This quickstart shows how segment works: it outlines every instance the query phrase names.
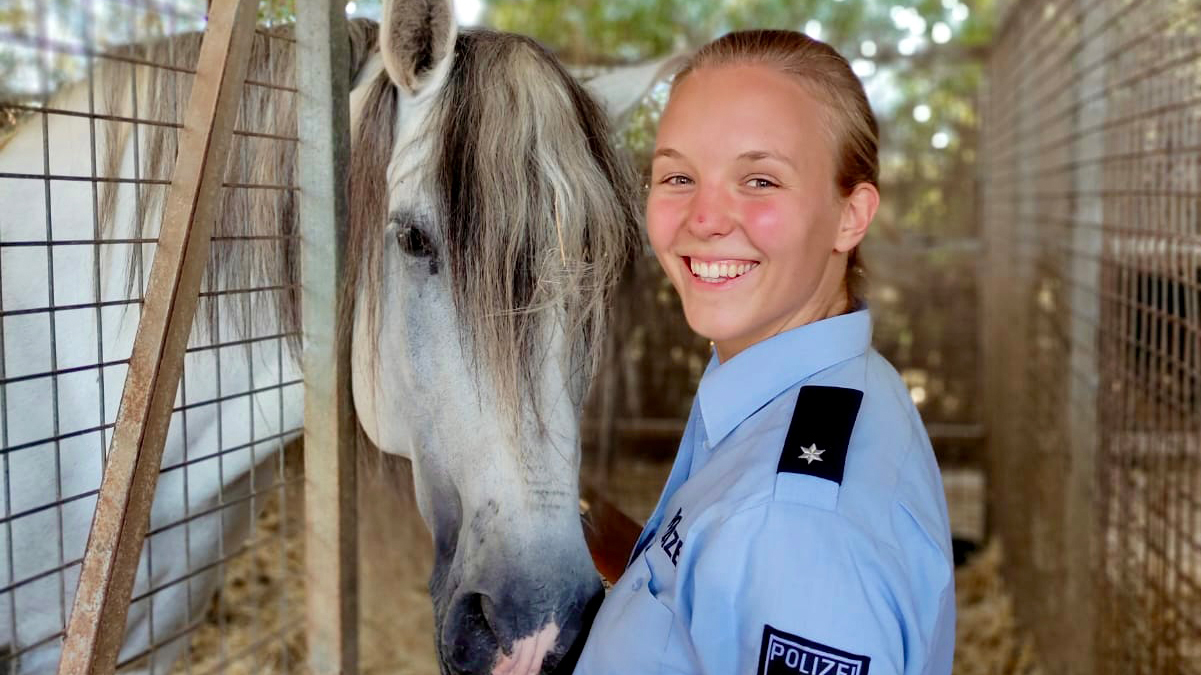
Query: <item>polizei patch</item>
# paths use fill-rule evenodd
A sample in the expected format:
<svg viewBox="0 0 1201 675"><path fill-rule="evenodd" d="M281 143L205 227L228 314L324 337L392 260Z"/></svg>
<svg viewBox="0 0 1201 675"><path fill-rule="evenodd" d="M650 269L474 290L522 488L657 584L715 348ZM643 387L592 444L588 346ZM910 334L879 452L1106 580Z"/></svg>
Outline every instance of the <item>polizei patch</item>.
<svg viewBox="0 0 1201 675"><path fill-rule="evenodd" d="M765 625L757 675L865 675L869 673L870 657L858 655L833 648Z"/></svg>

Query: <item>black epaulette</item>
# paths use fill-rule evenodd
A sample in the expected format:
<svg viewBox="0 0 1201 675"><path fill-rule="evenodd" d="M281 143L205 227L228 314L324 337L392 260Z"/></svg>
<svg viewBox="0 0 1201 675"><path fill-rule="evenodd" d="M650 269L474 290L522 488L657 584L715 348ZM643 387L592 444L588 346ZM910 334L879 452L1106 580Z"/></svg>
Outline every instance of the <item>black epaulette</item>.
<svg viewBox="0 0 1201 675"><path fill-rule="evenodd" d="M800 389L776 473L793 473L813 476L841 484L845 467L847 451L864 393L854 389L825 386L804 386Z"/></svg>

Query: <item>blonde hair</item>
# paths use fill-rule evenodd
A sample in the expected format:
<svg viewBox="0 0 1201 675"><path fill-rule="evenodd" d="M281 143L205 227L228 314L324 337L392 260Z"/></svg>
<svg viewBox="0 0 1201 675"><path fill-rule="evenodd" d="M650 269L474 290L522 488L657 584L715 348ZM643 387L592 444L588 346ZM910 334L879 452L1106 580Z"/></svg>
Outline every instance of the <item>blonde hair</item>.
<svg viewBox="0 0 1201 675"><path fill-rule="evenodd" d="M685 64L673 80L673 89L693 72L705 68L738 65L763 65L798 78L810 93L825 105L824 117L835 149L835 182L841 197L848 197L859 183L869 183L878 189L879 162L878 157L879 132L877 122L862 85L845 58L828 45L798 32L782 30L744 30L730 33L701 47ZM857 245L849 254L844 280L849 308L854 308L865 300L867 278L862 256Z"/></svg>

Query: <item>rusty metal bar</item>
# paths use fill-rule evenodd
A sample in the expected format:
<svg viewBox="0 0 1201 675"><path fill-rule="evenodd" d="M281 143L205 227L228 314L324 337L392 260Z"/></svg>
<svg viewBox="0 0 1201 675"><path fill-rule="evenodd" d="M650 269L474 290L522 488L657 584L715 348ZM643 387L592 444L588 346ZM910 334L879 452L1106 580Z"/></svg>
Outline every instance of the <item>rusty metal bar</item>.
<svg viewBox="0 0 1201 675"><path fill-rule="evenodd" d="M37 37L6 31L0 31L0 42L24 46L44 52L70 56L77 56L143 66L186 74L194 74L195 71L186 67L157 62L133 56L107 52L44 37ZM242 84L291 93L299 91L296 87L253 79L245 79ZM292 41L284 36L261 33L265 37L286 42Z"/></svg>
<svg viewBox="0 0 1201 675"><path fill-rule="evenodd" d="M96 113L89 111L75 111L67 109L16 103L5 103L5 109L21 112L42 113L53 115L97 121L117 122L176 129L180 129L184 126L180 123L118 115ZM236 130L232 132L234 136L261 138L294 142L298 140L295 136L275 134L248 130ZM250 84L249 79L244 84Z"/></svg>
<svg viewBox="0 0 1201 675"><path fill-rule="evenodd" d="M178 159L163 215L163 225L115 428L58 672L62 674L113 672L122 641L138 559L143 544L172 406L175 398L209 244L238 101L246 71L257 3L252 0L215 0L201 50L198 68L179 141Z"/></svg>
<svg viewBox="0 0 1201 675"><path fill-rule="evenodd" d="M300 217L302 269L303 363L305 386L304 417L306 572L308 671L315 674L354 673L358 671L358 594L357 577L356 468L350 394L350 349L338 332L339 302L347 227L347 207L343 181L349 157L349 44L342 1L297 3L297 73L304 73L298 98Z"/></svg>

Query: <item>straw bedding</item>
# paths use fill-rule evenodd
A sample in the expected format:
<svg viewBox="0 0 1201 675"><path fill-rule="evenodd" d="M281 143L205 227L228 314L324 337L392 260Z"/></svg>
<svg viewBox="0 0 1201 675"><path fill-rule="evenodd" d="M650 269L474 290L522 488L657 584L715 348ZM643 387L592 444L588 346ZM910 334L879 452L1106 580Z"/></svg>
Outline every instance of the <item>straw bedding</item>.
<svg viewBox="0 0 1201 675"><path fill-rule="evenodd" d="M386 458L361 465L360 491L362 622L360 636L362 672L370 674L433 675L438 672L432 649L433 623L425 587L431 556L429 540L412 501L407 462ZM288 494L288 514L281 514L279 500L272 498L258 520L260 533L278 532L283 522L289 523L284 557L287 565L281 568L279 548L269 547L238 558L229 566L221 599L214 599L205 625L193 636L190 667L180 662L175 673L203 673L222 664L221 640L224 635L224 655L233 656L249 649L247 656L226 665L230 674L303 671L303 540L298 534L303 508L298 489ZM1016 626L1011 598L1006 591L1000 572L1004 558L1001 546L992 541L956 572L958 607L956 675L1040 675L1030 640ZM610 485L613 499L634 517L645 518L652 508L669 466L659 463L631 461L624 467L622 483ZM979 518L983 497L981 480L949 476L947 482L953 516L968 513L968 520ZM295 629L254 649L255 642L284 619Z"/></svg>

